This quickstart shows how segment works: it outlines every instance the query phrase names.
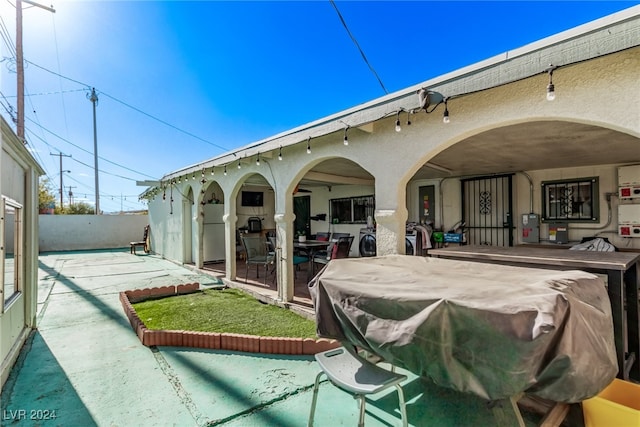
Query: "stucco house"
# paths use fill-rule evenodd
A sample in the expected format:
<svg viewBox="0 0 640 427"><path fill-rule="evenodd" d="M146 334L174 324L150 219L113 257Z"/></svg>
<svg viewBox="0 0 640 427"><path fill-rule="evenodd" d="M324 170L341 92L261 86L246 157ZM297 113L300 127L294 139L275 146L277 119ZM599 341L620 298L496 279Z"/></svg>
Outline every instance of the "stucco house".
<svg viewBox="0 0 640 427"><path fill-rule="evenodd" d="M0 117L1 136L0 185L2 196L0 204L0 277L2 277L0 315L0 387L4 384L24 342L32 329L36 326L38 267L38 178L44 171L4 119Z"/></svg>
<svg viewBox="0 0 640 427"><path fill-rule="evenodd" d="M464 223L466 243L502 246L580 242L584 237L603 236L616 246L628 250L640 250L640 165L640 5L620 12L290 130L168 173L141 195L148 199L152 250L168 259L198 267L214 259L224 259L226 280L236 281L236 250L238 230L248 227L249 218L260 217L263 229L273 230L278 240L278 299L292 301L294 268L291 262L295 232L347 232L356 236L351 255L360 256L358 241L364 228L374 222L376 255L406 253L407 223L428 223L436 230L447 231ZM630 190L630 197L620 192L622 185Z"/></svg>

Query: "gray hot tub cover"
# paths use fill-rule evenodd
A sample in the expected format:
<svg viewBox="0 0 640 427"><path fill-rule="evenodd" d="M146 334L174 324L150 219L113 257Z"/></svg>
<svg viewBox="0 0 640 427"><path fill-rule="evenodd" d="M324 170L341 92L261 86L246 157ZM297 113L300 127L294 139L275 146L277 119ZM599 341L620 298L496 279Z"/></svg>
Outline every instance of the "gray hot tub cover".
<svg viewBox="0 0 640 427"><path fill-rule="evenodd" d="M610 304L603 280L595 275L581 271L557 271L432 258L393 255L382 257L333 260L309 285L316 312L318 336L352 342L379 355L388 361L430 379L439 385L474 394L489 400L508 398L522 392L559 402L578 402L597 394L609 384L618 372Z"/></svg>

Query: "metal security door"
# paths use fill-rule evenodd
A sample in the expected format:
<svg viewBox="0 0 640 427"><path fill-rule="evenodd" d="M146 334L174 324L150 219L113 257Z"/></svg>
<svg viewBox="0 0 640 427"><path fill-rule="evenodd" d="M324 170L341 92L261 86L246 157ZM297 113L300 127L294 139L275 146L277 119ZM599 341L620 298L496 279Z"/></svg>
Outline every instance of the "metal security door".
<svg viewBox="0 0 640 427"><path fill-rule="evenodd" d="M512 196L512 174L504 175L474 178L462 180L462 217L465 224L467 243L473 245L508 246L513 246L513 235Z"/></svg>

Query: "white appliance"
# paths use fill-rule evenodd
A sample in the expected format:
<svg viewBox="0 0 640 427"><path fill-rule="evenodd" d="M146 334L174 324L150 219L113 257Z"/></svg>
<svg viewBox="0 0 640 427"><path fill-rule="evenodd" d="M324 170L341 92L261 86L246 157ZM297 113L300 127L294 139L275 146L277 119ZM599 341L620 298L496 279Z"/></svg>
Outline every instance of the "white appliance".
<svg viewBox="0 0 640 427"><path fill-rule="evenodd" d="M416 245L417 233L413 232L414 233L410 234L407 231L405 238L406 236L406 255L416 255Z"/></svg>
<svg viewBox="0 0 640 427"><path fill-rule="evenodd" d="M221 261L225 260L225 227L223 219L224 211L224 204L204 204L204 211L203 234L203 262Z"/></svg>
<svg viewBox="0 0 640 427"><path fill-rule="evenodd" d="M371 257L376 256L376 234L375 230L370 229L366 228L360 228L359 253L360 257Z"/></svg>

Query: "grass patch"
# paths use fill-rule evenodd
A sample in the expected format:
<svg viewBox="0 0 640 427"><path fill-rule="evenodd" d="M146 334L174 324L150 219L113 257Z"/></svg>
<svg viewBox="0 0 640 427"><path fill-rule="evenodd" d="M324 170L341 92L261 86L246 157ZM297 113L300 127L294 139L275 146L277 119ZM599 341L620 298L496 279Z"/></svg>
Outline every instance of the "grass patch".
<svg viewBox="0 0 640 427"><path fill-rule="evenodd" d="M165 330L182 330L227 333L234 333L273 337L316 338L315 323L289 310L269 304L264 304L242 291L234 289L215 290L211 289L196 293L140 302L132 305L148 329Z"/></svg>

